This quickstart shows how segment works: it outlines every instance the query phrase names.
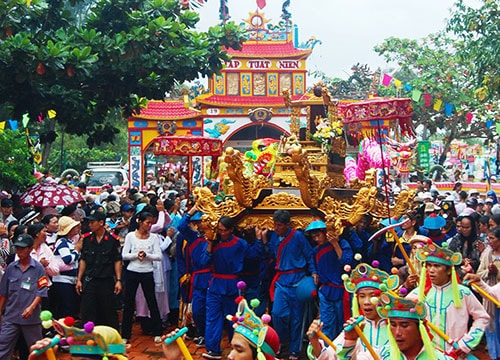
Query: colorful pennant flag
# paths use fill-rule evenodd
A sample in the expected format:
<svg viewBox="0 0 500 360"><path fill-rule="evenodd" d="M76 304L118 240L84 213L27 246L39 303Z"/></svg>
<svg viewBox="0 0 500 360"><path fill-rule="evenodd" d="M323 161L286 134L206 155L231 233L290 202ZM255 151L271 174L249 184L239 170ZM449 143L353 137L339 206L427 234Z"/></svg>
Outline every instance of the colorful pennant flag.
<svg viewBox="0 0 500 360"><path fill-rule="evenodd" d="M424 94L423 95L424 105L427 107L431 106L432 96L430 94L426 93Z"/></svg>
<svg viewBox="0 0 500 360"><path fill-rule="evenodd" d="M22 119L22 123L23 127L25 127L26 128L29 122L29 115L26 113L24 113Z"/></svg>
<svg viewBox="0 0 500 360"><path fill-rule="evenodd" d="M473 118L473 114L470 112L469 111L466 115L467 123L469 124L471 123ZM497 131L498 129L498 122L497 124Z"/></svg>
<svg viewBox="0 0 500 360"><path fill-rule="evenodd" d="M8 122L11 130L16 131L18 128L18 121L16 120L9 119Z"/></svg>
<svg viewBox="0 0 500 360"><path fill-rule="evenodd" d="M490 119L491 120L487 120L486 123L486 127L489 131L494 124L494 121Z"/></svg>
<svg viewBox="0 0 500 360"><path fill-rule="evenodd" d="M385 73L383 74L382 85L387 86L389 86L392 79L392 76L389 75Z"/></svg>
<svg viewBox="0 0 500 360"><path fill-rule="evenodd" d="M444 103L444 107L445 115L447 116L451 116L453 111L453 106L454 108L453 104L448 103Z"/></svg>
<svg viewBox="0 0 500 360"><path fill-rule="evenodd" d="M262 10L266 5L266 0L257 0L257 4L258 8Z"/></svg>
<svg viewBox="0 0 500 360"><path fill-rule="evenodd" d="M1 131L2 133L5 128L5 123L7 122L3 121L1 122L0 123L0 133Z"/></svg>
<svg viewBox="0 0 500 360"><path fill-rule="evenodd" d="M417 89L413 89L412 94L412 100L416 102L418 102L420 99L422 95L422 92L421 91Z"/></svg>
<svg viewBox="0 0 500 360"><path fill-rule="evenodd" d="M399 89L400 89L402 85L402 84L401 80L400 80L396 78L394 78L394 84L398 90Z"/></svg>
<svg viewBox="0 0 500 360"><path fill-rule="evenodd" d="M436 111L440 111L442 106L443 101L440 99L436 99L436 101L434 103L433 109Z"/></svg>
<svg viewBox="0 0 500 360"><path fill-rule="evenodd" d="M412 86L409 84L405 83L404 86L405 87L406 91L410 92L412 90Z"/></svg>
<svg viewBox="0 0 500 360"><path fill-rule="evenodd" d="M51 119L55 118L57 114L55 110L51 109L52 110L48 110L48 114L50 120Z"/></svg>

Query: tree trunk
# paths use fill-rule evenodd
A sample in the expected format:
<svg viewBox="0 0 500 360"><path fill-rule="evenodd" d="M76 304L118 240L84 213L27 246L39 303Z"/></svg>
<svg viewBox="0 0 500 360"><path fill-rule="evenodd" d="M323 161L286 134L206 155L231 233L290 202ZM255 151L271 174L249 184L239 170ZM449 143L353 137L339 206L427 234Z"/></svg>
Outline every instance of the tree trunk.
<svg viewBox="0 0 500 360"><path fill-rule="evenodd" d="M51 149L51 145L53 144L48 142L43 144L42 160L41 165L45 168L47 164ZM48 132L51 132L55 130L56 121L55 118L49 120Z"/></svg>
<svg viewBox="0 0 500 360"><path fill-rule="evenodd" d="M446 142L443 147L443 150L439 158L439 165L443 165L446 160L447 156L447 153L450 149L451 142L456 138L457 126L457 120L455 115L455 118L452 124L449 135Z"/></svg>

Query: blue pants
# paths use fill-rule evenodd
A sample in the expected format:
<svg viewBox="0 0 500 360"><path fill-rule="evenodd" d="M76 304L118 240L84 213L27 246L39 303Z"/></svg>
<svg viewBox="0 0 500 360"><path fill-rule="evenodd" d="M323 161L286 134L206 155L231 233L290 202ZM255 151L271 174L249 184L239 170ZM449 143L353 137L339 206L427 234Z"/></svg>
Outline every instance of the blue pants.
<svg viewBox="0 0 500 360"><path fill-rule="evenodd" d="M327 299L320 290L318 293L320 302L320 318L323 323L323 327L322 329L323 333L331 339L335 339L342 330L344 320L343 309L343 299L332 300Z"/></svg>
<svg viewBox="0 0 500 360"><path fill-rule="evenodd" d="M13 351L15 347L20 334L22 332L28 348L38 340L42 339L42 329L40 323L32 325L24 325L14 324L7 321L3 321L0 330L0 359L10 359Z"/></svg>
<svg viewBox="0 0 500 360"><path fill-rule="evenodd" d="M205 337L206 313L207 293L207 289L202 289L194 288L192 296L192 309L193 319L199 335Z"/></svg>
<svg viewBox="0 0 500 360"><path fill-rule="evenodd" d="M226 315L234 315L237 310L237 305L235 301L237 295L232 295L230 296L213 293L209 289L207 293L207 306L205 336L206 350L221 354L221 348L220 344L222 339L224 322L226 321ZM231 340L233 327L229 325L229 339Z"/></svg>
<svg viewBox="0 0 500 360"><path fill-rule="evenodd" d="M276 282L275 287L275 294L272 312L273 325L279 336L282 344L290 341L290 352L300 353L303 334L302 333L302 323L304 312L304 306L296 297L296 287L285 287Z"/></svg>

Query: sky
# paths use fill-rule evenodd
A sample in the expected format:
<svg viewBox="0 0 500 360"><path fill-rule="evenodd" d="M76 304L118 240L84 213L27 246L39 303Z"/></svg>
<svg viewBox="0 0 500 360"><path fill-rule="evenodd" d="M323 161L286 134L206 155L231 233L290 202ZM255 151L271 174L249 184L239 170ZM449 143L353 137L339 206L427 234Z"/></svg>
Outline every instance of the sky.
<svg viewBox="0 0 500 360"><path fill-rule="evenodd" d="M389 37L420 39L427 35L444 29L454 3L454 0L421 0L417 1L401 0L291 0L289 11L292 15L292 20L299 28L299 43L305 42L312 36L320 40L322 44L317 44L308 60L308 71L320 70L330 77L348 78L351 73L350 69L355 63L368 64L372 71L380 67L383 71L391 66L372 49ZM208 0L199 11L201 19L198 26L201 31L219 23L219 0ZM256 0L228 0L230 18L237 23L257 9ZM272 24L280 22L282 0L267 0L267 4L263 11Z"/></svg>

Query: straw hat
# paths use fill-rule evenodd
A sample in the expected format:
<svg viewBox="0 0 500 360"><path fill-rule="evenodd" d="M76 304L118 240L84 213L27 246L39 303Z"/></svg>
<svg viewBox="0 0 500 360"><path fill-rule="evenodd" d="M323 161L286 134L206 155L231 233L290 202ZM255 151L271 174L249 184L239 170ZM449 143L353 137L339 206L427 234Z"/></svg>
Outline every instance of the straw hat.
<svg viewBox="0 0 500 360"><path fill-rule="evenodd" d="M56 235L63 236L64 236L68 234L72 229L78 225L80 225L80 222L76 221L70 217L66 216L62 216L59 220L58 225L59 223L59 230Z"/></svg>

